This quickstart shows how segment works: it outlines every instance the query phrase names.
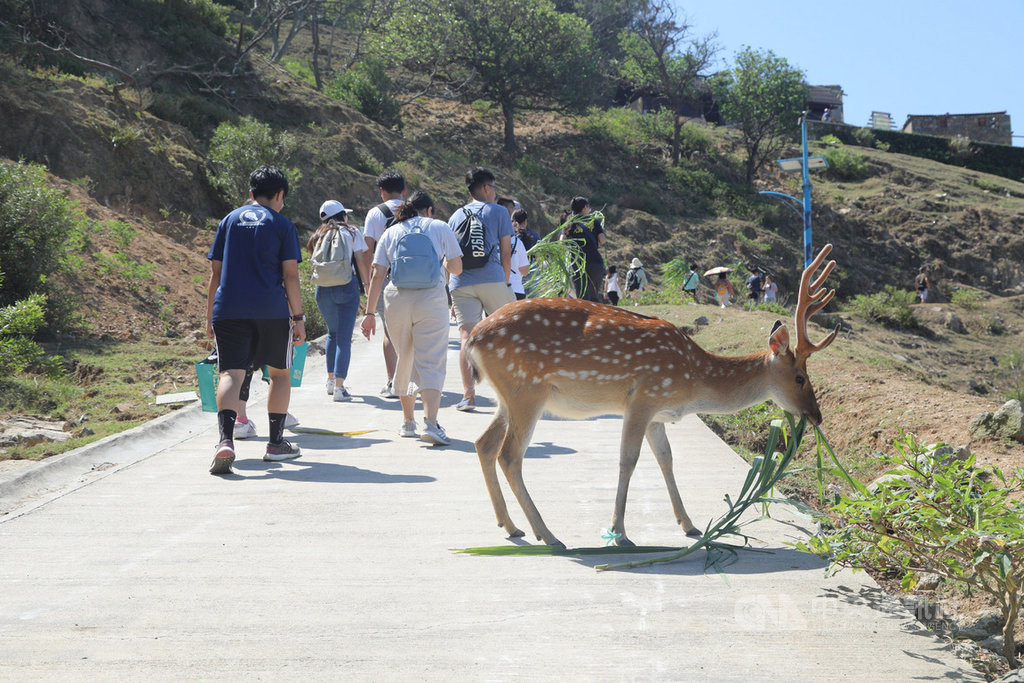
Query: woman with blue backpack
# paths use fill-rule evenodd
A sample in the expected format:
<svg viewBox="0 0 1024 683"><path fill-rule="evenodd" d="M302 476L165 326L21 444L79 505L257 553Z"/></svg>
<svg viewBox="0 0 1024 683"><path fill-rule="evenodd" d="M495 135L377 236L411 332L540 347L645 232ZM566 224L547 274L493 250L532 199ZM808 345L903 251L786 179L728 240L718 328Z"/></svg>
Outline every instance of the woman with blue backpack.
<svg viewBox="0 0 1024 683"><path fill-rule="evenodd" d="M416 191L397 210L395 223L381 237L376 246L367 298L367 311L360 328L368 340L376 330L376 307L382 286L388 319L388 327L398 358L392 389L400 398L404 421L398 433L404 437L418 438L435 445L448 445L451 441L437 420L446 372L449 331L449 312L445 270L455 276L462 272L462 249L448 223L433 219L433 201L425 192ZM423 433L418 435L414 413L415 393L421 394L424 413ZM390 267L391 281L384 287L384 275Z"/></svg>

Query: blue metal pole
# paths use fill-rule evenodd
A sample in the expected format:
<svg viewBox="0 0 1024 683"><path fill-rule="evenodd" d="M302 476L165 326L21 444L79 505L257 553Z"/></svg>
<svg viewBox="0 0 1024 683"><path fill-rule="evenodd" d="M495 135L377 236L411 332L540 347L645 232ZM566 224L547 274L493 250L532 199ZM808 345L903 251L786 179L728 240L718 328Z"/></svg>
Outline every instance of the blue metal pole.
<svg viewBox="0 0 1024 683"><path fill-rule="evenodd" d="M802 150L802 166L803 212L804 234L803 242L805 263L804 268L808 268L812 260L812 237L811 214L811 185L808 166L808 148L806 118L806 111L801 118Z"/></svg>

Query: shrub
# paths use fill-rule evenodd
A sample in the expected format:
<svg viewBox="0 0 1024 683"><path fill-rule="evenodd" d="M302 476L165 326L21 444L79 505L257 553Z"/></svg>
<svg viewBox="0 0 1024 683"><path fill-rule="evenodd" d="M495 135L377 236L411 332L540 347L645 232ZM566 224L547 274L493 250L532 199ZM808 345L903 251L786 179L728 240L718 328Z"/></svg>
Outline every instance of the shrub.
<svg viewBox="0 0 1024 683"><path fill-rule="evenodd" d="M879 323L886 327L912 329L918 327L919 322L914 315L911 307L915 300L915 293L898 289L891 285L886 285L882 291L872 294L858 295L851 301L851 307L854 312L865 318Z"/></svg>
<svg viewBox="0 0 1024 683"><path fill-rule="evenodd" d="M798 549L829 558L833 569L840 567L898 572L905 590L915 588L920 573L931 573L958 584L990 594L1000 606L1003 618L1004 654L1013 668L1017 666L1014 632L1024 580L1024 504L1019 497L1024 485L1021 469L1009 480L997 469L975 469L973 456L960 457L944 444L922 447L911 434L893 441L897 455L884 458L895 468L869 488L860 485L851 497L842 496L829 512L835 531L810 538L807 542L795 544Z"/></svg>
<svg viewBox="0 0 1024 683"><path fill-rule="evenodd" d="M978 308L983 298L983 294L977 290L961 288L956 288L951 295L951 302L962 307L967 310L974 310Z"/></svg>
<svg viewBox="0 0 1024 683"><path fill-rule="evenodd" d="M33 341L33 337L44 322L46 297L40 294L33 294L28 297L11 305L0 308L0 375L15 374L34 367L45 370L51 374L56 374L60 366L60 357L55 357L47 360L42 348Z"/></svg>
<svg viewBox="0 0 1024 683"><path fill-rule="evenodd" d="M38 165L0 161L0 261L5 276L0 285L0 305L9 305L46 289L46 275L63 270L68 252L75 246L77 230L68 199L64 193L48 185L44 168Z"/></svg>
<svg viewBox="0 0 1024 683"><path fill-rule="evenodd" d="M826 174L836 180L860 180L865 178L870 174L865 159L862 155L847 148L839 146L826 149L823 154L829 164Z"/></svg>
<svg viewBox="0 0 1024 683"><path fill-rule="evenodd" d="M1011 388L1003 395L1009 400L1018 400L1024 402L1024 352L1018 350L1014 350L1002 358L1001 364L1007 374Z"/></svg>
<svg viewBox="0 0 1024 683"><path fill-rule="evenodd" d="M216 130L210 144L210 157L218 169L218 174L212 178L212 184L224 193L232 204L239 204L247 198L249 191L248 182L249 174L263 164L275 165L282 169L288 177L290 190L294 190L301 176L297 170L285 167L297 147L295 136L289 133L276 134L269 125L244 116L237 125L229 122L221 123Z"/></svg>
<svg viewBox="0 0 1024 683"><path fill-rule="evenodd" d="M873 147L877 141L874 132L869 128L862 128L858 127L853 132L853 136L858 145L866 147Z"/></svg>
<svg viewBox="0 0 1024 683"><path fill-rule="evenodd" d="M325 86L324 91L328 96L352 105L368 118L385 126L402 129L401 103L393 97L394 85L383 62L376 60L369 60L341 73Z"/></svg>

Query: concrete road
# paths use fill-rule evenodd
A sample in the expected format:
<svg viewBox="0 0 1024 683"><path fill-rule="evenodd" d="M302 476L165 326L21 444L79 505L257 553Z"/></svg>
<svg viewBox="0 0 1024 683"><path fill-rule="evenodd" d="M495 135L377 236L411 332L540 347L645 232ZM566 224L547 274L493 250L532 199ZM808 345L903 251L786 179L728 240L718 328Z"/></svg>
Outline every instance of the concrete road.
<svg viewBox="0 0 1024 683"><path fill-rule="evenodd" d="M703 552L679 562L629 571L595 572L608 557L478 557L453 553L452 548L511 544L497 527L472 443L490 419L493 402L468 415L453 409L461 394L454 327L441 423L456 440L448 449L398 437L399 403L376 397L384 379L379 344L357 339L349 385L357 401L336 405L325 395L323 357L310 357L303 386L293 392L292 410L306 426L342 430L377 429L360 437L292 434L304 456L286 464L262 462L267 426L262 386L251 404L261 438L238 443L234 476L215 477L206 473L217 436L214 416L189 408L77 452L53 459L0 486L0 680L488 680L868 681L983 680L862 573L825 577L823 562L785 547L809 524L778 505L771 509L778 518L749 526L760 552L743 551L723 575L705 571ZM616 485L619 419L578 422L542 420L526 457L525 478L548 526L570 547L600 546L610 521ZM699 527L725 511L724 494L737 494L748 466L694 416L669 427L683 499ZM675 523L659 470L646 444L630 490L626 529L637 544L678 546L689 542ZM506 488L514 520L525 530L528 523Z"/></svg>

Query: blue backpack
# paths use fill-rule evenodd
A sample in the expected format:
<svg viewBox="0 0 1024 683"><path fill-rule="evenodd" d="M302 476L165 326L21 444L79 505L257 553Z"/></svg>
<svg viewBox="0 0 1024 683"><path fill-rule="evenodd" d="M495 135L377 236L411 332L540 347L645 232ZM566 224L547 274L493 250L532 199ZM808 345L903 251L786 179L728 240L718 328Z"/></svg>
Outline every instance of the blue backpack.
<svg viewBox="0 0 1024 683"><path fill-rule="evenodd" d="M420 220L415 218L416 222L410 224L408 231L398 239L391 255L391 282L400 289L425 289L435 287L440 283L441 275L440 261L432 240L424 231Z"/></svg>

